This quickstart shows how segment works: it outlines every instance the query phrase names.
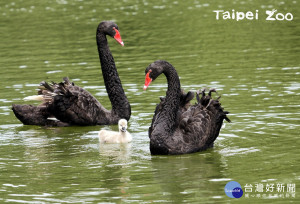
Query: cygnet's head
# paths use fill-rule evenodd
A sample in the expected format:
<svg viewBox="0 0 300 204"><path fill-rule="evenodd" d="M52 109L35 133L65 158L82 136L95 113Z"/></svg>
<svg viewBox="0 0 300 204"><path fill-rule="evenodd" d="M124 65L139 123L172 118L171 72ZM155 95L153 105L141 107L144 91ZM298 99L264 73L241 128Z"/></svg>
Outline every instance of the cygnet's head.
<svg viewBox="0 0 300 204"><path fill-rule="evenodd" d="M120 119L118 123L119 127L119 130L122 132L126 132L127 130L127 120L125 119Z"/></svg>

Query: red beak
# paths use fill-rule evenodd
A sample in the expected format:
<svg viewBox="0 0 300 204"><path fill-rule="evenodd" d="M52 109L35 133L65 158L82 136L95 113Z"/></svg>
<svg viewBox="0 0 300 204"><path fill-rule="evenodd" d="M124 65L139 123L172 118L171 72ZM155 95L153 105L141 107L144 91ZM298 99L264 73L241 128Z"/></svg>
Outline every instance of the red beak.
<svg viewBox="0 0 300 204"><path fill-rule="evenodd" d="M153 80L149 77L151 70L146 74L144 88L144 90L146 90L148 86L149 86L152 81Z"/></svg>
<svg viewBox="0 0 300 204"><path fill-rule="evenodd" d="M112 29L114 29L116 33L114 37L114 38L117 42L123 46L124 46L124 44L121 38L120 32L115 28Z"/></svg>

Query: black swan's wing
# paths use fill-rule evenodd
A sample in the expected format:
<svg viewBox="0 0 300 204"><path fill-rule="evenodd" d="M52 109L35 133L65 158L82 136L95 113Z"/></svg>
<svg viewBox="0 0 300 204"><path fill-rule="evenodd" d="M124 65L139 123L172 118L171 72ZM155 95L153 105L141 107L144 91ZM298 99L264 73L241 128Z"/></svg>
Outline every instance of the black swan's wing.
<svg viewBox="0 0 300 204"><path fill-rule="evenodd" d="M181 115L181 113L187 111L191 105L190 102L194 97L194 93L189 91L190 92L186 93L182 90L181 89L180 104L179 115ZM161 101L156 107L154 113L151 125L149 128L149 136L151 136L153 129L154 123L156 119L159 115L163 108L165 104L165 97L160 97L160 101Z"/></svg>
<svg viewBox="0 0 300 204"><path fill-rule="evenodd" d="M48 106L49 110L55 117L61 121L75 125L94 125L101 124L101 120L105 124L107 122L110 112L103 107L98 100L94 97L87 91L80 87L74 85L74 83L71 83L68 78L64 78L64 82L57 84L53 82L50 86L48 83L44 82L41 83L41 90L38 92L44 96L46 105Z"/></svg>
<svg viewBox="0 0 300 204"><path fill-rule="evenodd" d="M201 151L213 146L214 142L218 136L223 123L224 119L230 122L226 115L228 112L224 111L220 104L219 99L211 99L211 90L207 96L202 90L201 94L197 93L196 97L197 99L197 103L191 106L190 103L194 96L195 95L189 91L186 95L183 91L180 98L180 107L179 109L175 132L169 137L159 138L155 138L159 140L160 139L165 140L161 143L165 147L156 149L153 153L164 154L180 154L196 152ZM162 124L156 123L157 118L161 116L160 115L165 103L165 98L161 98L161 101L156 107L151 126L150 125L149 131L150 143L153 130ZM164 134L168 134L167 132ZM163 152L156 152L161 151Z"/></svg>
<svg viewBox="0 0 300 204"><path fill-rule="evenodd" d="M179 135L181 135L183 141L181 141L183 145L181 146L179 151L194 152L204 150L210 147L212 147L214 142L218 136L223 123L224 119L230 122L226 115L228 112L224 111L218 99L212 99L210 94L206 96L202 91L202 97L200 98L198 92L197 95L198 104L194 105L189 109L181 115L178 128L173 136L180 138Z"/></svg>
<svg viewBox="0 0 300 204"><path fill-rule="evenodd" d="M38 93L39 95L38 100L42 99L43 103L37 106L29 105L13 105L12 109L17 118L25 125L54 126L86 125L96 125L109 124L111 118L111 112L105 109L96 98L92 96L89 92L80 87L76 86L65 77L63 82L57 84L53 82L49 84L46 82L41 82Z"/></svg>

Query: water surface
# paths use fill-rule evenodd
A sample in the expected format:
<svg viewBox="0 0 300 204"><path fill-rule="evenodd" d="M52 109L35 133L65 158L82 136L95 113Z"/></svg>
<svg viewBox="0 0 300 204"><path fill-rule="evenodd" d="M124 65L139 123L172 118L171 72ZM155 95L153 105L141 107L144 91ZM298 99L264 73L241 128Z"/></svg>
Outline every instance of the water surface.
<svg viewBox="0 0 300 204"><path fill-rule="evenodd" d="M260 202L299 202L299 142L300 88L299 75L300 71L299 48L299 6L297 1L173 1L169 0L161 1L77 1L63 0L39 2L19 0L0 2L1 70L0 111L0 202L25 203L90 203L104 202L117 203L126 202L149 203L154 202L199 203ZM11 103L24 104L22 98L36 94L36 88L41 80L61 82L63 76L67 76L78 85L85 88L99 99L106 108L110 107L101 73L95 39L96 27L101 20L114 20L118 25L126 47L121 47L111 38L109 42L124 88L132 106L132 115L128 125L134 141L128 145L99 145L97 133L101 128L117 130L117 126L50 128L22 125L15 117L11 109ZM217 89L221 97L222 106L230 112L231 123L225 123L213 149L199 153L177 156L150 156L148 132L155 106L167 88L164 76L159 77L147 91L143 91L144 71L148 64L158 59L168 60L177 70L184 90L196 91L204 87ZM249 198L232 199L225 196L224 189L227 182L232 180L238 182L243 186L259 184L296 184L296 193L288 195L276 192L249 193ZM259 10L259 20L227 21L215 19L215 9L247 11ZM283 13L291 12L294 16L293 21L265 21L264 11L275 9ZM260 199L256 194L266 195Z"/></svg>

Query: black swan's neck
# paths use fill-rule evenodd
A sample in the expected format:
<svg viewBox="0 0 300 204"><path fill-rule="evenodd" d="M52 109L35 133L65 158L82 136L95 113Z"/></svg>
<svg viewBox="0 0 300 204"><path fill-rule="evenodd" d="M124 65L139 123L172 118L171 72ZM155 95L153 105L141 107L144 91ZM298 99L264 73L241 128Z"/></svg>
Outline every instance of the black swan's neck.
<svg viewBox="0 0 300 204"><path fill-rule="evenodd" d="M112 110L111 112L113 116L117 116L120 118L124 118L128 120L129 120L131 114L131 110L129 102L122 87L121 81L118 74L115 64L114 59L109 48L106 36L103 32L97 31L97 35L96 37L99 56L103 77L108 95L112 105Z"/></svg>
<svg viewBox="0 0 300 204"><path fill-rule="evenodd" d="M166 127L169 129L165 131L173 132L174 130L177 119L177 116L180 104L180 98L181 92L180 81L177 73L175 69L171 64L167 64L164 69L163 73L164 73L167 79L168 85L168 89L166 93L166 96L164 105L162 110L160 114L162 116L160 117L159 117L157 122L160 123L166 123Z"/></svg>

